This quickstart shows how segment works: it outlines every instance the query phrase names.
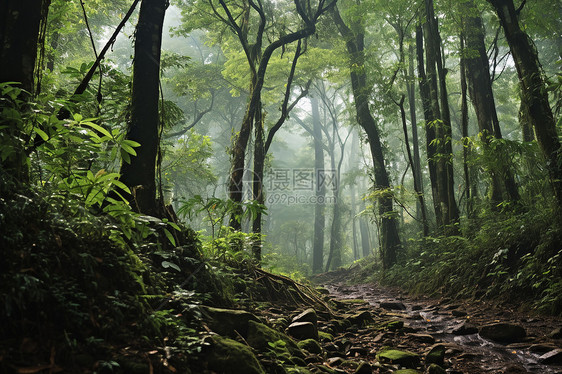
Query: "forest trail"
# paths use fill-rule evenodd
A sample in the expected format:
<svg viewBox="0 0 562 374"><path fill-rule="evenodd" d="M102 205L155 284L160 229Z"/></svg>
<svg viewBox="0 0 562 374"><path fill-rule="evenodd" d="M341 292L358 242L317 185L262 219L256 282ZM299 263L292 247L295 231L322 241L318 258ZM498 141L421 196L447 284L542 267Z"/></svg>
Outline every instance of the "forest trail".
<svg viewBox="0 0 562 374"><path fill-rule="evenodd" d="M560 331L562 321L558 318L542 317L523 315L504 306L496 306L480 302L460 302L445 298L441 299L408 296L397 290L373 284L345 285L341 278L328 280L328 277L319 282L330 292L330 296L342 304L355 305L355 312L369 311L375 320L375 325L397 326L397 328L373 329L360 329L353 333L347 332L343 335L349 342L349 351L354 358L372 362L372 356L384 346L388 346L401 350L417 353L428 368L427 353L437 347L443 347L445 354L442 366L450 373L562 373L562 337ZM407 367L420 369L424 367L418 363ZM520 335L522 330L511 326L518 326L524 328L525 336ZM493 338L503 340L502 342L492 340L493 334L500 335ZM396 370L405 365L396 364Z"/></svg>

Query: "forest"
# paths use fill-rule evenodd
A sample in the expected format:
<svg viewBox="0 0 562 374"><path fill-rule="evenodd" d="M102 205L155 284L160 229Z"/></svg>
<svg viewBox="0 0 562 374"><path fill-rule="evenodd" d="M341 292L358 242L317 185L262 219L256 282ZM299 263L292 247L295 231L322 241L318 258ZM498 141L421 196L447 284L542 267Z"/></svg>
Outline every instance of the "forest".
<svg viewBox="0 0 562 374"><path fill-rule="evenodd" d="M560 373L562 367L562 2L543 0L1 0L0 13L0 373L365 373Z"/></svg>

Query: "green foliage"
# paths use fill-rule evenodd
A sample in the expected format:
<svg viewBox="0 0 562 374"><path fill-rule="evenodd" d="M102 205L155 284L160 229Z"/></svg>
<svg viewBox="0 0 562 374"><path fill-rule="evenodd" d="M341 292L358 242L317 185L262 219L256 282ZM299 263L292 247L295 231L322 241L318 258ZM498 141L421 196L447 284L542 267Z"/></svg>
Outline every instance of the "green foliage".
<svg viewBox="0 0 562 374"><path fill-rule="evenodd" d="M394 267L383 277L386 283L399 284L412 291L419 293L433 294L438 293L455 297L492 297L522 303L527 306L550 314L562 315L562 298L560 294L562 271L561 265L562 247L562 232L558 213L546 210L540 211L534 209L527 212L517 214L511 211L497 212L484 212L478 219L478 225L471 228L464 228L465 236L431 237L409 241L407 253L403 254L401 264Z"/></svg>

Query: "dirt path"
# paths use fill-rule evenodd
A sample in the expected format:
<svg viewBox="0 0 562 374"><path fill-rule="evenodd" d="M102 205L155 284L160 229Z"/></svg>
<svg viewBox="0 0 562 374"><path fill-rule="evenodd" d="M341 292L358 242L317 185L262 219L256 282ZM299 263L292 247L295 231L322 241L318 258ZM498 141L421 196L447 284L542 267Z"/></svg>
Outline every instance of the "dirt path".
<svg viewBox="0 0 562 374"><path fill-rule="evenodd" d="M446 350L444 366L448 373L562 373L562 340L559 332L552 335L554 329L562 327L561 319L523 316L512 310L501 310L484 303L465 303L444 299L413 298L391 289L370 284L349 286L342 283L329 283L322 286L330 291L330 296L340 301L362 300L366 303L357 302L356 311L366 310L376 317L375 321L401 321L403 328L372 332L367 329L358 331L354 334L345 334L351 346L357 347L355 356L373 362L373 354L383 346L389 346L414 352L423 357L435 344L442 344ZM506 323L519 325L525 329L526 337L522 337L511 343L507 342L499 343L482 337L478 331L483 325ZM553 355L551 364L544 354ZM390 372L384 368L380 368L378 372Z"/></svg>

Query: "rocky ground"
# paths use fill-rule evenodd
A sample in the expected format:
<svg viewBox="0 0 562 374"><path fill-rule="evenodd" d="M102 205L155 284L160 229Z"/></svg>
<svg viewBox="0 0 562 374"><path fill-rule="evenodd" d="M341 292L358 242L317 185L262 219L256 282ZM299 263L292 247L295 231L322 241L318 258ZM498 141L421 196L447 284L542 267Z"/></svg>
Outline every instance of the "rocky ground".
<svg viewBox="0 0 562 374"><path fill-rule="evenodd" d="M449 299L412 298L393 290L373 285L347 285L331 282L319 288L322 301L311 307L288 302L257 304L247 310L235 310L204 308L203 313L210 334L204 367L207 371L217 373L357 373L562 373L562 337L559 319L523 316L510 309L498 309L483 303L455 302Z"/></svg>

